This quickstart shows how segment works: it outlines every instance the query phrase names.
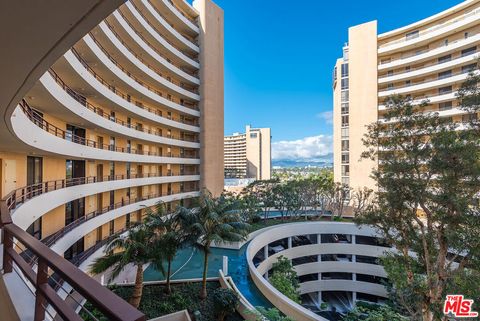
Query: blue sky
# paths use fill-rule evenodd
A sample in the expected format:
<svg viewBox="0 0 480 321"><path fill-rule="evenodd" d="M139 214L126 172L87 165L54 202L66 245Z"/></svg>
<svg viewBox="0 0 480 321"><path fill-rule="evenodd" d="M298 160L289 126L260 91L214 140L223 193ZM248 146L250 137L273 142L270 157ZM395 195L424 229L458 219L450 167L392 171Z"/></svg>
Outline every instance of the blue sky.
<svg viewBox="0 0 480 321"><path fill-rule="evenodd" d="M417 21L461 2L449 0L421 0L385 1L371 0L316 1L312 0L297 1L277 0L214 0L225 11L225 135L244 130L246 123L258 127L272 127L273 158L318 158L331 152L331 141L332 127L331 122L332 98L331 76L334 63L341 54L341 49L348 36L348 27L372 20L378 20L380 33Z"/></svg>

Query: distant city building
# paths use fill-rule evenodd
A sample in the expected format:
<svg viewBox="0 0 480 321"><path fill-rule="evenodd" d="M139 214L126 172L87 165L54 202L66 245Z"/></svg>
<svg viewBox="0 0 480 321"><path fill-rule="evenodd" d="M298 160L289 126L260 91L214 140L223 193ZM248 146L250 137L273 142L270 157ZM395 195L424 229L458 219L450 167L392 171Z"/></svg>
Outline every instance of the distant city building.
<svg viewBox="0 0 480 321"><path fill-rule="evenodd" d="M235 133L229 136L225 136L224 141L224 156L225 178L253 178L259 180L271 179L271 132L270 128L252 128L247 124L245 133Z"/></svg>

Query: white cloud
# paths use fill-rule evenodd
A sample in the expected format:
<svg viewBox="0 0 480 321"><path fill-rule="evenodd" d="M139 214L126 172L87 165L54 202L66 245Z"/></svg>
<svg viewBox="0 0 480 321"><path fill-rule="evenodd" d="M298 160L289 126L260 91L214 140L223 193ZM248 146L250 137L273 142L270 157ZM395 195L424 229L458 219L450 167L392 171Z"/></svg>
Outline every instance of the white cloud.
<svg viewBox="0 0 480 321"><path fill-rule="evenodd" d="M318 118L322 120L327 124L332 125L333 123L333 111L324 111L326 112L322 112L316 115L317 117Z"/></svg>
<svg viewBox="0 0 480 321"><path fill-rule="evenodd" d="M272 143L272 160L284 160L319 161L327 159L330 159L333 151L333 137L326 135L318 135L290 141L281 141Z"/></svg>

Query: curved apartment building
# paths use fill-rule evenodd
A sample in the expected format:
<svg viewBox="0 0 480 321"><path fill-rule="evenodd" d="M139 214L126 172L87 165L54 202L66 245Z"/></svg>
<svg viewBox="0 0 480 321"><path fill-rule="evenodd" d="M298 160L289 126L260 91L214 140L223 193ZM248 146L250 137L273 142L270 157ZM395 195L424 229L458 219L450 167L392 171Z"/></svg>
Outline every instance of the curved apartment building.
<svg viewBox="0 0 480 321"><path fill-rule="evenodd" d="M128 229L133 222L141 220L146 208L160 201L165 202L168 210L180 204L188 206L204 187L216 194L222 193L223 186L223 11L209 0L196 0L192 6L183 0L132 0L126 2L86 34L45 72L13 110L5 113L6 127L0 131L0 194L2 198L2 225L10 218L12 223L78 266L107 242L110 236ZM33 308L21 310L26 305L15 301L26 299L18 293L29 293L16 284L18 292L11 296L22 319L30 319ZM15 255L8 252L4 267L8 273ZM23 251L25 261L33 266L35 262ZM8 291L12 289L13 282L7 282ZM7 244L12 235L6 234Z"/></svg>
<svg viewBox="0 0 480 321"><path fill-rule="evenodd" d="M467 114L458 108L456 93L470 71L476 67L480 45L480 0L468 0L435 15L395 30L377 35L377 22L373 21L349 28L348 42L343 49L343 57L337 60L333 76L334 102L334 173L336 181L345 183L354 188L366 186L374 189L374 183L370 176L372 169L377 166L375 161L359 159L363 148L362 140L367 125L381 119L385 112L384 99L393 94L411 97L414 103L428 99L430 103L426 110L438 112L441 117L447 117L456 122L461 122L477 116Z"/></svg>

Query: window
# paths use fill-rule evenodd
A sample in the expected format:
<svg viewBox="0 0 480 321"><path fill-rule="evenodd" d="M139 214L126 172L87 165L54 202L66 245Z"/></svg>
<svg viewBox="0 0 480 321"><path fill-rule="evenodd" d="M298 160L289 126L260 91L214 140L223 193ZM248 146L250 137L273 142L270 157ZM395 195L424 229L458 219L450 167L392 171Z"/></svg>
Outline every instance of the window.
<svg viewBox="0 0 480 321"><path fill-rule="evenodd" d="M447 38L444 42L444 46L448 46L449 41L448 40Z"/></svg>
<svg viewBox="0 0 480 321"><path fill-rule="evenodd" d="M474 114L470 114L462 115L462 122L466 122L473 121L478 119L478 117L476 113L472 113Z"/></svg>
<svg viewBox="0 0 480 321"><path fill-rule="evenodd" d="M438 89L438 93L441 95L442 94L447 94L452 92L452 86L444 86L446 87L442 87Z"/></svg>
<svg viewBox="0 0 480 321"><path fill-rule="evenodd" d="M337 78L337 68L336 65L333 71L333 80L335 81Z"/></svg>
<svg viewBox="0 0 480 321"><path fill-rule="evenodd" d="M464 37L466 40L469 36L469 33L467 32L464 33Z"/></svg>
<svg viewBox="0 0 480 321"><path fill-rule="evenodd" d="M462 66L462 73L468 73L473 71L477 68L477 64L475 63L471 64L465 66Z"/></svg>
<svg viewBox="0 0 480 321"><path fill-rule="evenodd" d="M349 103L341 103L341 114L348 114L349 112Z"/></svg>
<svg viewBox="0 0 480 321"><path fill-rule="evenodd" d="M445 102L439 103L439 111L443 111L452 109L452 101L447 101L449 102Z"/></svg>
<svg viewBox="0 0 480 321"><path fill-rule="evenodd" d="M342 64L341 67L341 75L342 79L344 77L348 77L349 75L349 65L347 64Z"/></svg>
<svg viewBox="0 0 480 321"><path fill-rule="evenodd" d="M445 71L438 73L438 79L443 79L448 78L452 76L452 71L450 70L446 70L448 71Z"/></svg>
<svg viewBox="0 0 480 321"><path fill-rule="evenodd" d="M387 72L387 76L392 76L394 72L392 71L394 70L388 70Z"/></svg>
<svg viewBox="0 0 480 321"><path fill-rule="evenodd" d="M341 87L342 91L344 89L348 89L349 87L349 79L347 78L343 78L345 79L341 79Z"/></svg>
<svg viewBox="0 0 480 321"><path fill-rule="evenodd" d="M109 222L109 235L113 235L114 233L114 220L113 220Z"/></svg>
<svg viewBox="0 0 480 321"><path fill-rule="evenodd" d="M410 71L411 67L410 66L406 66L405 69L406 72Z"/></svg>
<svg viewBox="0 0 480 321"><path fill-rule="evenodd" d="M387 86L387 89L393 89L394 88L394 84L393 83L389 83Z"/></svg>
<svg viewBox="0 0 480 321"><path fill-rule="evenodd" d="M405 86L410 86L411 84L411 80L407 80L406 82L405 80Z"/></svg>
<svg viewBox="0 0 480 321"><path fill-rule="evenodd" d="M349 137L349 128L347 127L345 128L341 128L341 135L342 139L348 139Z"/></svg>
<svg viewBox="0 0 480 321"><path fill-rule="evenodd" d="M344 151L349 151L349 140L342 140L341 143L341 150Z"/></svg>
<svg viewBox="0 0 480 321"><path fill-rule="evenodd" d="M341 160L343 164L348 163L349 163L349 155L347 152L346 154L342 154L341 156Z"/></svg>
<svg viewBox="0 0 480 321"><path fill-rule="evenodd" d="M256 133L250 133L250 138L255 139L257 138L258 134Z"/></svg>
<svg viewBox="0 0 480 321"><path fill-rule="evenodd" d="M113 111L110 112L110 116L109 118L110 120L115 122L116 118L115 112Z"/></svg>
<svg viewBox="0 0 480 321"><path fill-rule="evenodd" d="M477 48L475 45L474 47L472 47L465 49L461 51L461 55L462 57L470 55L475 53Z"/></svg>
<svg viewBox="0 0 480 321"><path fill-rule="evenodd" d="M341 179L341 183L347 186L348 188L349 184L349 177L342 177Z"/></svg>
<svg viewBox="0 0 480 321"><path fill-rule="evenodd" d="M444 56L438 58L438 62L439 64L447 62L451 60L451 54Z"/></svg>
<svg viewBox="0 0 480 321"><path fill-rule="evenodd" d="M341 94L341 102L347 102L349 99L349 91L345 90L346 91L342 91Z"/></svg>
<svg viewBox="0 0 480 321"><path fill-rule="evenodd" d="M115 137L110 137L110 149L111 151L115 151Z"/></svg>
<svg viewBox="0 0 480 321"><path fill-rule="evenodd" d="M349 124L349 116L347 115L343 116L341 116L341 126L344 127L348 126Z"/></svg>
<svg viewBox="0 0 480 321"><path fill-rule="evenodd" d="M409 40L414 39L419 37L419 31L417 30L410 32L406 34L406 40Z"/></svg>
<svg viewBox="0 0 480 321"><path fill-rule="evenodd" d="M350 174L349 169L349 165L342 165L341 168L341 172L342 176L349 176Z"/></svg>

